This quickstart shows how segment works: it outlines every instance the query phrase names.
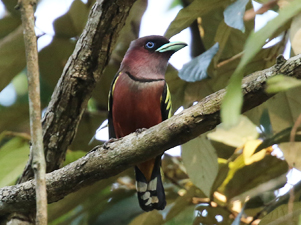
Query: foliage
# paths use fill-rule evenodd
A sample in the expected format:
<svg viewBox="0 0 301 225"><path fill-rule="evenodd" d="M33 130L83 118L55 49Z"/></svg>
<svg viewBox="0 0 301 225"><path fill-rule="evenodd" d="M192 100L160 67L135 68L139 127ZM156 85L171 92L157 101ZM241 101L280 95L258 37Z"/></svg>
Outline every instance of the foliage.
<svg viewBox="0 0 301 225"><path fill-rule="evenodd" d="M49 224L128 224L132 225L163 224L247 224L254 220L254 224L265 224L277 220L284 225L287 218L296 224L300 222L300 202L301 184L295 185L295 202L289 202L289 193L282 196L275 194L286 182L288 164L300 168L298 151L301 139L300 130L293 127L301 111L299 81L279 75L268 82L268 92L279 93L263 104L240 116L242 102L241 79L248 74L270 67L275 63L277 55L282 54L287 41L288 30L292 25L291 38L295 55L300 47L300 21L301 7L297 0L284 7L271 8L280 14L259 31L254 32L254 19L244 20L243 15L252 9L252 1L240 0L202 0L184 1L174 0L171 7L181 3L185 6L172 22L166 32L166 36L170 37L180 32L187 27L198 34L190 48L193 49L201 44L207 51L194 59L179 72L170 65L166 77L172 95L174 111L182 106L186 108L212 93L226 87L230 80L222 111L223 124L216 128L215 132L202 135L183 145L182 157L175 157L165 154L163 161L164 183L168 205L165 210L145 213L139 208L136 196L133 171L129 170L109 179L100 181L89 187L84 188L49 206ZM17 94L17 98L13 105L6 107L0 105L0 187L13 184L21 173L28 158L28 136L29 132L27 90L24 80L25 59L20 16L13 8L16 1L3 1L8 12L0 21L0 91L12 82ZM107 97L110 83L130 42L138 37L141 18L146 8L146 0L138 0L133 7L117 42L109 64L101 81L95 89L88 108L84 114L75 139L67 152L65 165L81 157L93 147L88 144L98 126L106 119ZM46 107L57 82L78 38L84 27L93 1L83 2L79 0L74 0L68 12L54 21L54 34L51 43L39 52L39 61L41 77L42 106ZM285 159L278 158L272 153L274 144L278 144L284 152ZM268 48L261 47L280 34L281 40ZM296 144L292 148L291 137L293 129ZM230 127L233 123L241 126ZM99 142L95 141L91 145L95 145ZM268 1L258 1L264 4Z"/></svg>

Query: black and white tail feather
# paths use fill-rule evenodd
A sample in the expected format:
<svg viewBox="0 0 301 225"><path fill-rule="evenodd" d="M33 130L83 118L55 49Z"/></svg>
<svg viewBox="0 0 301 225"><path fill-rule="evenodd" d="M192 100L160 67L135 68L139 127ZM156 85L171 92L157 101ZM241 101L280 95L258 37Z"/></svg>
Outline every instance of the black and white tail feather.
<svg viewBox="0 0 301 225"><path fill-rule="evenodd" d="M163 187L160 168L161 168L161 156L157 156L155 162L154 168L152 172L151 178L149 182L147 180L143 174L136 165L135 167L136 181L136 185L139 203L140 207L145 211L150 211L154 209L160 210L164 209L166 205L164 188Z"/></svg>

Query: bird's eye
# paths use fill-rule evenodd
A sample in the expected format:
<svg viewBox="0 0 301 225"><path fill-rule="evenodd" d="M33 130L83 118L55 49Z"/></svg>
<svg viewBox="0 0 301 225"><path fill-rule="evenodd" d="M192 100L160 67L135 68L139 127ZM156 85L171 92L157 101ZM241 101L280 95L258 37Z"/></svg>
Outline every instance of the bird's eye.
<svg viewBox="0 0 301 225"><path fill-rule="evenodd" d="M150 41L146 43L145 46L146 49L153 49L155 47L155 43Z"/></svg>

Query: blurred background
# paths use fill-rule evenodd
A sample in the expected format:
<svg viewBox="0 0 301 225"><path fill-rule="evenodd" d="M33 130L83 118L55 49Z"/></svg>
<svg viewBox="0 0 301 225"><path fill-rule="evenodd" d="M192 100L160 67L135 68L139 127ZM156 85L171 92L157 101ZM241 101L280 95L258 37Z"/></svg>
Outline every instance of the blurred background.
<svg viewBox="0 0 301 225"><path fill-rule="evenodd" d="M283 204L288 202L287 192L291 186L299 181L300 173L295 169L288 173L288 183L285 176L288 168L281 151L276 147L274 153L250 165L238 165L239 156L233 157L235 148L221 143L208 141L204 134L193 141L166 152L163 159L164 183L168 204L165 210L145 213L139 208L135 189L134 172L130 169L116 176L96 183L68 196L61 201L49 205L49 224L190 224L231 224L244 205L242 201L229 201L233 198L257 186L275 178L281 178L275 187L255 196L245 208L245 214L241 220L241 224L247 224L254 220L257 225L263 215L277 208L276 200L283 196ZM242 15L252 15L248 18L242 18L243 29L225 23L224 19L226 10L234 1L216 1L216 6L204 7L209 1L199 0L200 6L190 10L188 14L179 14L180 10L198 0L138 0L133 7L117 42L104 75L97 86L80 123L76 137L67 152L65 165L83 156L96 145L101 144L108 139L106 127L95 133L101 124L106 124L107 110L107 98L110 84L131 41L139 37L153 34L164 35L168 29L172 40L184 41L190 46L180 51L171 58L166 77L172 94L173 112L178 113L182 110L196 103L201 99L225 87L229 79L239 62L246 42L253 30L267 29L267 22L277 16L280 8L279 1L256 1L236 0L244 5L241 10ZM14 183L22 172L28 158L29 150L29 120L25 53L19 11L14 10L17 0L1 0L0 5L0 175L0 188ZM36 9L36 31L38 42L42 108L46 108L56 84L69 57L72 53L76 43L85 26L93 0L40 0ZM301 111L300 100L296 99L301 90L294 89L276 95L265 103L244 114L259 128L262 140L280 141L274 136L281 132L287 139L290 131L284 130L292 126ZM276 57L281 53L287 58L295 54L291 49L289 34L292 21L279 27L272 37L267 38L267 43L244 69L244 75L267 68L275 64ZM186 64L212 47L217 41L220 48L205 71L207 75L200 80L188 82L179 78L178 71ZM197 18L183 30L180 25L182 21L189 20L189 16ZM179 30L171 32L172 22L176 27L179 23ZM261 14L253 13L266 6ZM95 134L96 138L91 144L87 144Z"/></svg>

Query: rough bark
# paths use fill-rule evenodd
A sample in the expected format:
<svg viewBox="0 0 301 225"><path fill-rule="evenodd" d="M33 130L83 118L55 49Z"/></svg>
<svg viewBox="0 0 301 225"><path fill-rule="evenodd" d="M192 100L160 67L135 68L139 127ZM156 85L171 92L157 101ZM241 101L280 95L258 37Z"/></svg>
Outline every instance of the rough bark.
<svg viewBox="0 0 301 225"><path fill-rule="evenodd" d="M98 0L92 8L85 28L77 43L74 51L66 64L62 75L55 89L42 122L43 124L43 135L46 163L47 164L46 171L49 172L59 168L64 159L67 148L72 141L76 133L78 125L97 81L100 79L104 69L108 63L109 59L120 30L123 26L131 8L135 0ZM29 180L34 176L30 164L28 164L19 183Z"/></svg>
<svg viewBox="0 0 301 225"><path fill-rule="evenodd" d="M47 174L47 183L48 199L49 203L57 201L61 199L68 194L99 180L113 176L130 167L162 153L169 148L182 144L212 129L220 122L219 113L222 99L225 94L225 90L223 89L205 98L195 105L183 111L179 114L151 128L140 133L134 133L120 139L95 148L84 157L62 168L51 173ZM243 111L246 111L262 103L272 96L264 93L265 83L267 78L277 74L282 74L292 76L297 78L301 78L301 55L300 55L285 61L282 57L278 57L277 64L270 68L250 75L243 80L243 91L245 99ZM21 184L0 189L0 215L11 212L20 211L26 211L28 208L35 207L34 192L35 183L31 180Z"/></svg>

